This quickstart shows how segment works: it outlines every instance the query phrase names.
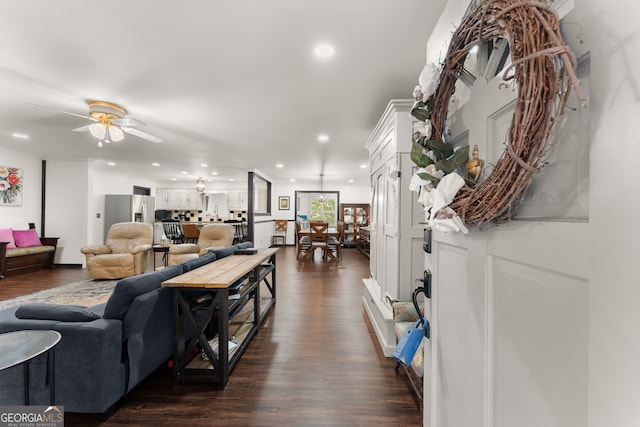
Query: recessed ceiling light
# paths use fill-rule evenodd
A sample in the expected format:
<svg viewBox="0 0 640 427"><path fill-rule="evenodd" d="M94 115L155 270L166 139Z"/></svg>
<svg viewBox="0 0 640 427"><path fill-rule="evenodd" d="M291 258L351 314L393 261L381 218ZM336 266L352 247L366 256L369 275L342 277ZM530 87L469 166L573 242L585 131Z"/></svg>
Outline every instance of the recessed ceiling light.
<svg viewBox="0 0 640 427"><path fill-rule="evenodd" d="M367 164L362 164L361 163L360 168L367 168Z"/></svg>
<svg viewBox="0 0 640 427"><path fill-rule="evenodd" d="M211 175L217 176L218 174L218 172L214 171L213 172L212 170Z"/></svg>
<svg viewBox="0 0 640 427"><path fill-rule="evenodd" d="M182 171L181 174L186 175L189 173L186 171Z"/></svg>
<svg viewBox="0 0 640 427"><path fill-rule="evenodd" d="M117 164L114 162L108 162L107 164L110 166L114 166Z"/></svg>
<svg viewBox="0 0 640 427"><path fill-rule="evenodd" d="M283 168L284 166L283 164L279 163L275 165L277 166L275 167L279 168Z"/></svg>
<svg viewBox="0 0 640 427"><path fill-rule="evenodd" d="M204 163L203 163L199 166L204 167L208 167L208 164Z"/></svg>
<svg viewBox="0 0 640 427"><path fill-rule="evenodd" d="M25 134L18 133L14 133L11 135L15 138L20 139L29 139L29 136Z"/></svg>
<svg viewBox="0 0 640 427"><path fill-rule="evenodd" d="M349 183L353 183L355 181L353 179L349 179L348 181Z"/></svg>
<svg viewBox="0 0 640 427"><path fill-rule="evenodd" d="M174 177L170 179L172 180L170 181L175 181L178 179Z"/></svg>
<svg viewBox="0 0 640 427"><path fill-rule="evenodd" d="M233 178L229 178L228 181L232 182L235 180Z"/></svg>
<svg viewBox="0 0 640 427"><path fill-rule="evenodd" d="M335 52L334 48L332 46L328 45L319 45L315 47L314 53L319 57L324 58L332 56Z"/></svg>
<svg viewBox="0 0 640 427"><path fill-rule="evenodd" d="M296 181L293 177L292 179L291 177L290 182L295 182Z"/></svg>
<svg viewBox="0 0 640 427"><path fill-rule="evenodd" d="M151 166L159 167L160 165L160 163L155 162L151 164L153 165Z"/></svg>
<svg viewBox="0 0 640 427"><path fill-rule="evenodd" d="M329 136L325 134L320 134L322 135L319 135L317 139L318 139L319 142L325 142L329 141Z"/></svg>

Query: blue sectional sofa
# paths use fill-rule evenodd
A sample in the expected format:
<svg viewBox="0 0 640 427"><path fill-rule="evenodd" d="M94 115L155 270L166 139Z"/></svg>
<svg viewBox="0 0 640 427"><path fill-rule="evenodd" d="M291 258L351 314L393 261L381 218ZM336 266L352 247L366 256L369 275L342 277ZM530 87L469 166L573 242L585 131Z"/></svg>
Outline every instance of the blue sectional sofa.
<svg viewBox="0 0 640 427"><path fill-rule="evenodd" d="M173 348L173 334L171 289L161 287L162 282L183 273L234 253L236 249L252 247L251 241L212 250L205 255L164 269L122 279L116 285L107 303L91 307L48 304L32 304L10 307L0 312L0 333L26 329L55 330L61 333L62 339L55 349L56 405L62 405L67 412L110 414L120 399L172 356ZM0 371L0 405L23 405L23 373L21 365ZM49 386L46 382L47 357L43 355L30 362L30 404L35 405L49 405Z"/></svg>

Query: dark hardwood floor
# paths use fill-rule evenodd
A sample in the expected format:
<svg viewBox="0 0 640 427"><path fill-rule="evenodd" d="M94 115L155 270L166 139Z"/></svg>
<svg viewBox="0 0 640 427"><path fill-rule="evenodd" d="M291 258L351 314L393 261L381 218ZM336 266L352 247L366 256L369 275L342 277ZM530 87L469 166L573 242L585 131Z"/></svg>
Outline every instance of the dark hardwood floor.
<svg viewBox="0 0 640 427"><path fill-rule="evenodd" d="M362 306L362 278L368 276L368 261L355 249L343 249L343 261L326 264L319 257L312 261L297 262L292 246L279 251L277 257L277 301L274 309L250 344L232 374L225 390L214 390L210 383L183 383L176 389L172 388L170 368L162 366L124 398L115 413L105 423L89 415L66 413L66 426L113 426L124 425L147 426L366 426L375 425L422 426L422 412L410 391L403 373L394 374L394 361L384 357ZM81 269L59 269L0 280L0 300L81 279L85 275Z"/></svg>

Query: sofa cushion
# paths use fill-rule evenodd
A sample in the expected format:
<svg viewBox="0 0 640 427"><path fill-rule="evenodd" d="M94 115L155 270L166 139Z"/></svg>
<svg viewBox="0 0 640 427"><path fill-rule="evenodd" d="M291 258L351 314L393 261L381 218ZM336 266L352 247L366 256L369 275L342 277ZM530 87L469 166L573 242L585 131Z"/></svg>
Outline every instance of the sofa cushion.
<svg viewBox="0 0 640 427"><path fill-rule="evenodd" d="M55 320L65 322L89 322L100 318L100 316L92 311L83 306L75 305L56 304L36 303L29 303L23 305L15 311L15 316L20 319Z"/></svg>
<svg viewBox="0 0 640 427"><path fill-rule="evenodd" d="M175 265L156 271L148 272L138 275L122 279L117 283L111 296L106 304L103 317L106 319L118 319L122 320L126 314L134 298L138 296L151 291L160 287L162 282L183 273L183 267L180 265Z"/></svg>
<svg viewBox="0 0 640 427"><path fill-rule="evenodd" d="M7 249L6 254L6 258L8 258L26 255L55 251L56 247L47 245L45 246L36 246L20 248L11 249Z"/></svg>
<svg viewBox="0 0 640 427"><path fill-rule="evenodd" d="M207 254L200 257L188 260L181 264L183 268L183 272L185 273L192 270L214 261L216 260L216 255L212 252L208 252Z"/></svg>
<svg viewBox="0 0 640 427"><path fill-rule="evenodd" d="M16 247L13 235L13 230L10 228L2 228L4 229L0 229L0 241L4 242L8 242L7 249L12 249L16 248Z"/></svg>
<svg viewBox="0 0 640 427"><path fill-rule="evenodd" d="M16 247L27 247L42 246L41 242L39 238L35 229L29 229L27 230L13 230L13 235Z"/></svg>

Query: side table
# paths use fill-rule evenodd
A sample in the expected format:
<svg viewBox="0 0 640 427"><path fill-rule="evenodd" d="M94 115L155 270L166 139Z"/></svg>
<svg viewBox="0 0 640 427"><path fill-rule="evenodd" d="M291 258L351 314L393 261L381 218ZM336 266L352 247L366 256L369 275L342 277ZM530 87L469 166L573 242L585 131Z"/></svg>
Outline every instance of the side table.
<svg viewBox="0 0 640 427"><path fill-rule="evenodd" d="M154 254L153 255L153 262L154 272L156 268L156 264L155 255L157 253L163 253L163 258L164 267L168 267L168 258L169 246L153 245L152 248Z"/></svg>
<svg viewBox="0 0 640 427"><path fill-rule="evenodd" d="M23 365L24 377L24 397L25 405L29 405L29 361L44 353L48 353L48 365L50 396L50 405L55 405L55 371L54 348L62 338L60 332L49 330L22 330L0 334L0 371L21 364Z"/></svg>

